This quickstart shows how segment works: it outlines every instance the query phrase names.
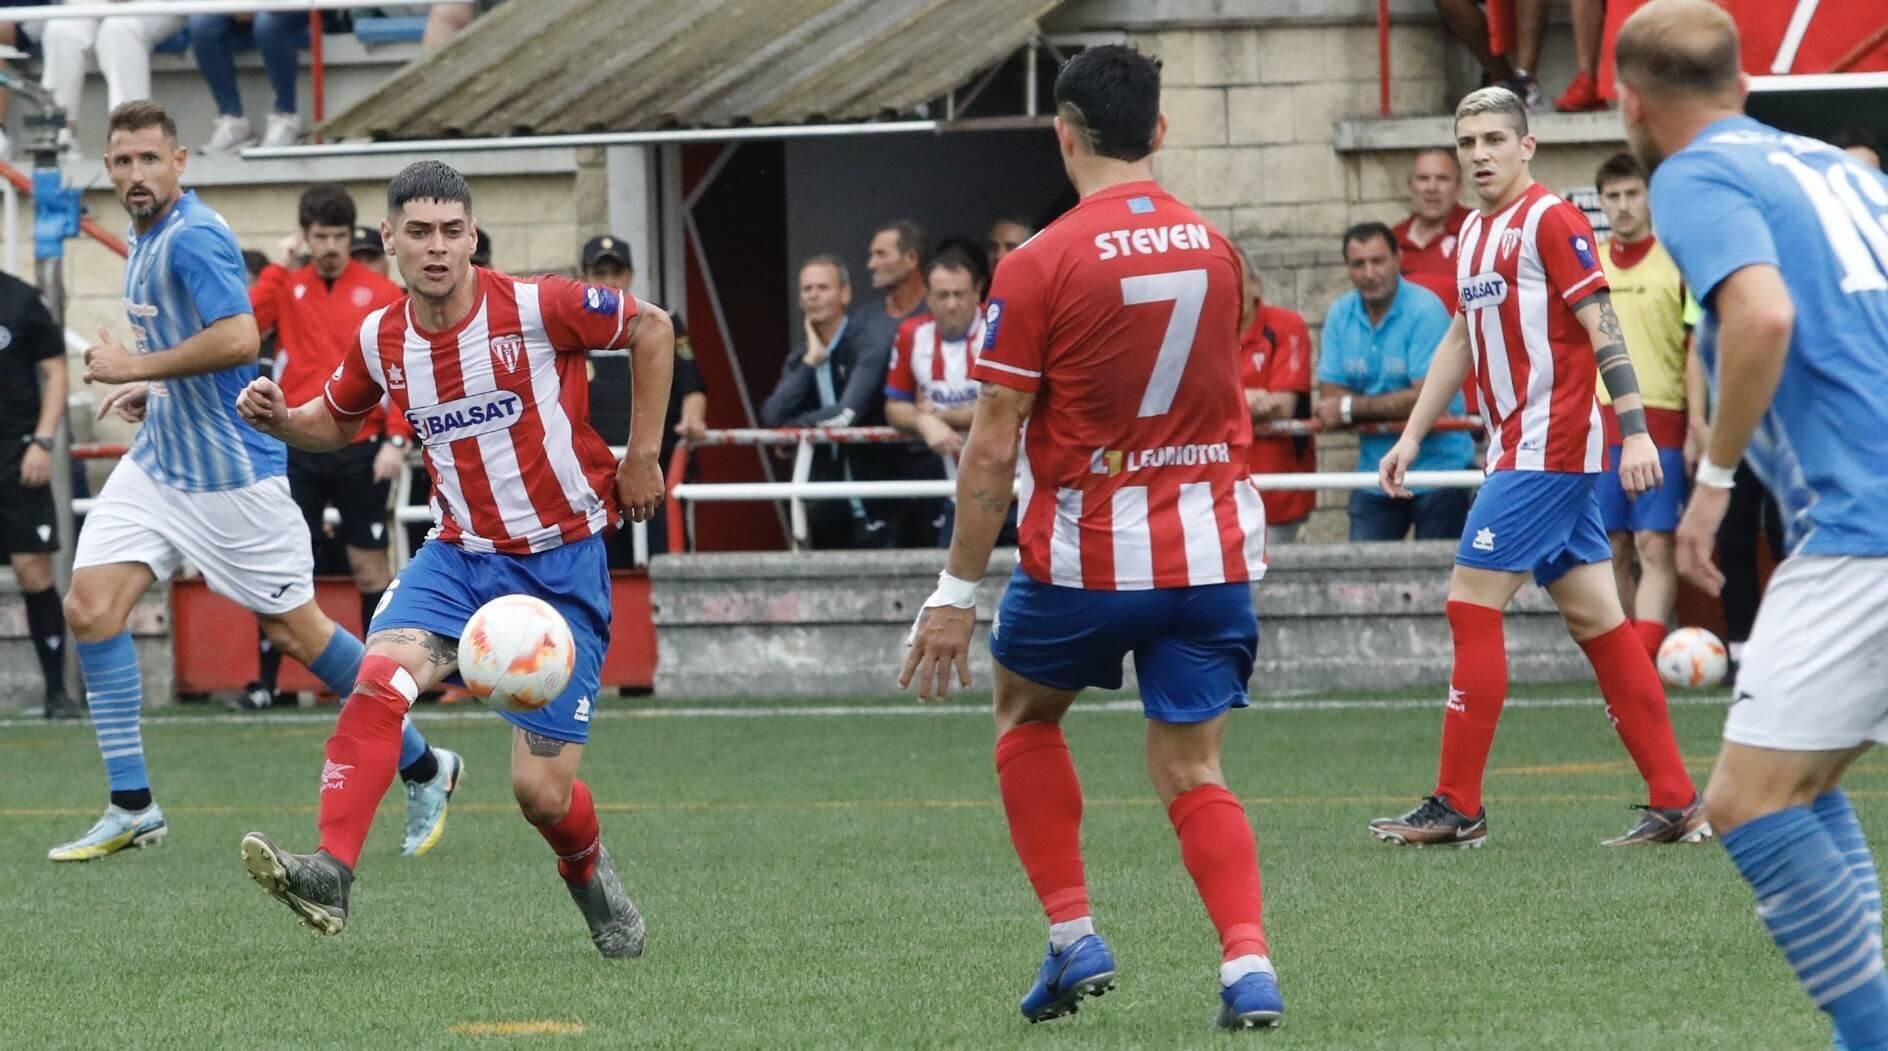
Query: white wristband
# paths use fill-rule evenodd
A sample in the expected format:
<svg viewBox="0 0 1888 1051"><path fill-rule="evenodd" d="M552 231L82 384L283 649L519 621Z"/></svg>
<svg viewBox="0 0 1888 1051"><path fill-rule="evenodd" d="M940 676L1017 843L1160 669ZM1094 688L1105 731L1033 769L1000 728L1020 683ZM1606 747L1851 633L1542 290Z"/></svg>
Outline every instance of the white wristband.
<svg viewBox="0 0 1888 1051"><path fill-rule="evenodd" d="M973 608L976 603L976 593L979 582L953 577L948 571L940 572L937 588L924 604L924 608L939 606L948 606L960 608Z"/></svg>
<svg viewBox="0 0 1888 1051"><path fill-rule="evenodd" d="M1353 420L1352 410L1353 406L1353 397L1349 395L1341 397L1339 405L1340 416L1343 423L1347 425L1351 424Z"/></svg>
<svg viewBox="0 0 1888 1051"><path fill-rule="evenodd" d="M1694 481L1696 485L1708 488L1727 490L1735 488L1735 468L1719 466L1706 458L1699 462Z"/></svg>

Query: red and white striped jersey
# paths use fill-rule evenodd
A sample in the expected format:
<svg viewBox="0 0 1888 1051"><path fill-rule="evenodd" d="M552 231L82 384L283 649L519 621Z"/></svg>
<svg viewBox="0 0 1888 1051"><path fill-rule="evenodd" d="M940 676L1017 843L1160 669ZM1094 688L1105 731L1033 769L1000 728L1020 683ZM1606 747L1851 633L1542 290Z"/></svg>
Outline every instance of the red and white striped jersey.
<svg viewBox="0 0 1888 1051"><path fill-rule="evenodd" d="M1458 293L1474 359L1475 377L1489 440L1486 456L1487 471L1516 470L1594 473L1604 469L1604 434L1596 396L1597 364L1590 336L1574 315L1572 304L1608 287L1594 234L1582 211L1535 183L1504 211L1489 217L1476 210L1463 224L1457 251Z"/></svg>
<svg viewBox="0 0 1888 1051"><path fill-rule="evenodd" d="M1247 478L1246 451L1253 434L1241 382L1240 322L1244 270L1236 249L1194 212L1150 180L1095 192L1011 254L998 267L974 379L1038 393L1021 442L1019 544L1023 572L1043 583L1094 590L1172 588L1255 580L1264 572L1264 513L1260 495Z"/></svg>
<svg viewBox="0 0 1888 1051"><path fill-rule="evenodd" d="M447 331L427 332L414 320L407 296L369 315L325 390L326 405L340 418L357 418L371 411L385 393L413 427L431 480L436 525L430 536L475 551L523 554L542 551L604 532L619 518L614 486L616 459L589 423L586 350L625 348L636 303L613 289L552 277L529 281L474 267L479 302L465 318Z"/></svg>
<svg viewBox="0 0 1888 1051"><path fill-rule="evenodd" d="M979 313L963 337L953 340L940 339L937 320L927 314L906 320L899 329L887 375L885 394L890 399L911 402L921 393L940 409L954 409L975 404L980 386L970 375L984 331L984 318Z"/></svg>

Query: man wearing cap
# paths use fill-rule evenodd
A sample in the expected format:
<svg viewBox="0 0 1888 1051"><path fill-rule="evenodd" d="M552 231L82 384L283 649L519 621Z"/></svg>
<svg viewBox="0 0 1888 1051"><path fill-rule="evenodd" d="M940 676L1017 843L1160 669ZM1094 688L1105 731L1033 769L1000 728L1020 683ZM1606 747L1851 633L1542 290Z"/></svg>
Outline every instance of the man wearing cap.
<svg viewBox="0 0 1888 1051"><path fill-rule="evenodd" d="M390 258L378 230L365 226L356 226L353 230L349 252L350 258L382 276L390 278Z"/></svg>
<svg viewBox="0 0 1888 1051"><path fill-rule="evenodd" d="M666 471L674 449L682 440L699 438L706 430L707 387L701 375L681 315L670 312L675 334L673 378L659 457ZM631 396L628 356L591 359L591 424L613 447L625 444L629 433ZM591 238L581 249L583 280L629 293L634 278L633 259L629 244L620 238L607 234ZM669 553L668 514L659 513L647 522L648 554ZM610 539L610 565L616 569L633 563L633 539L627 525ZM676 538L674 550L686 550L684 538ZM691 458L688 472L692 478L698 467Z"/></svg>

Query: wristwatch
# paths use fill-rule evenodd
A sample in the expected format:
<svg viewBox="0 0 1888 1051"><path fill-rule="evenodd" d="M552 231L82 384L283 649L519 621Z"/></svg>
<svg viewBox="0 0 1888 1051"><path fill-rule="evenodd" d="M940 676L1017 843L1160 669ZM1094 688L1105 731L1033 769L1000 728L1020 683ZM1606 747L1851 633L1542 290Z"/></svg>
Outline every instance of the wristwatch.
<svg viewBox="0 0 1888 1051"><path fill-rule="evenodd" d="M404 450L408 447L408 439L401 435L387 435L387 442L397 449Z"/></svg>
<svg viewBox="0 0 1888 1051"><path fill-rule="evenodd" d="M27 434L22 437L23 442L35 445L48 452L53 450L56 440L50 436L42 436L34 434Z"/></svg>

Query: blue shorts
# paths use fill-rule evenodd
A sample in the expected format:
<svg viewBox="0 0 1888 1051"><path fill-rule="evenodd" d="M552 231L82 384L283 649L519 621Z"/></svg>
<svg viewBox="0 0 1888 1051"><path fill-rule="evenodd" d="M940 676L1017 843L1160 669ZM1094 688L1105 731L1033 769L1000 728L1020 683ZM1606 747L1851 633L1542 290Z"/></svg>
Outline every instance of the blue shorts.
<svg viewBox="0 0 1888 1051"><path fill-rule="evenodd" d="M1636 499L1629 499L1619 480L1620 445L1608 449L1608 470L1599 476L1596 489L1600 505L1602 522L1609 533L1628 532L1676 532L1688 493L1683 449L1658 449L1663 481L1659 488L1639 495Z"/></svg>
<svg viewBox="0 0 1888 1051"><path fill-rule="evenodd" d="M522 555L469 552L456 545L429 540L390 585L373 618L369 631L414 627L458 641L469 618L484 604L506 594L527 594L547 601L567 620L576 648L575 666L568 687L555 701L534 712L495 711L520 729L570 743L585 744L610 629L611 587L605 542L599 536L538 553ZM462 683L456 671L447 682Z"/></svg>
<svg viewBox="0 0 1888 1051"><path fill-rule="evenodd" d="M1510 572L1532 572L1536 582L1545 588L1578 566L1611 560L1611 546L1600 516L1595 474L1527 471L1497 471L1487 478L1470 509L1458 551L1456 564L1473 568Z"/></svg>
<svg viewBox="0 0 1888 1051"><path fill-rule="evenodd" d="M1006 669L1028 680L1061 690L1122 687L1124 656L1133 652L1146 718L1165 723L1199 723L1248 704L1247 687L1256 657L1259 627L1247 583L1230 583L1182 588L1127 591L1086 590L1040 583L1017 569L1006 591L990 631L991 656Z"/></svg>

